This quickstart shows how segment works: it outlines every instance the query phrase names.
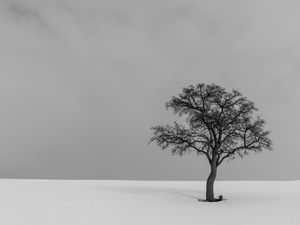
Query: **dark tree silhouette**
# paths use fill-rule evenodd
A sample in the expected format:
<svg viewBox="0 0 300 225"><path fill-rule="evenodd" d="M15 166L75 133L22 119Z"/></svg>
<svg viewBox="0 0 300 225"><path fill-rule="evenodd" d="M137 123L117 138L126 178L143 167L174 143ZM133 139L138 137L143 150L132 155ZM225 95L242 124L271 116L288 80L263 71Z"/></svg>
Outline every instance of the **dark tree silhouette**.
<svg viewBox="0 0 300 225"><path fill-rule="evenodd" d="M212 202L221 200L214 197L214 183L217 173L218 166L227 158L236 158L236 156L242 157L252 152L259 152L265 149L272 150L272 143L268 136L270 132L264 130L265 121L261 117L253 115L257 110L253 102L244 97L238 90L227 91L223 88L214 84L209 85L199 84L195 86L191 85L183 90L177 97L173 97L166 105L167 109L172 109L174 113L185 118L187 122L183 125L175 122L173 126L167 125L163 125L152 127L154 134L149 143L154 141L163 149L169 148L173 154L177 154L182 155L186 153L195 152L206 157L210 165L210 173L207 179L206 186L206 201Z"/></svg>

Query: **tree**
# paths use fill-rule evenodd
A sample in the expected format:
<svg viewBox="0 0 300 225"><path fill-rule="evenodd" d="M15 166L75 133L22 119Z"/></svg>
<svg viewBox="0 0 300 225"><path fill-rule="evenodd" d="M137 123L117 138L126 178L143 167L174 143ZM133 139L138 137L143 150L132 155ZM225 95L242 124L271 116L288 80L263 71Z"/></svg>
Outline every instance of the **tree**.
<svg viewBox="0 0 300 225"><path fill-rule="evenodd" d="M258 116L254 116L257 109L252 101L250 101L237 90L227 91L223 88L214 84L209 85L201 84L195 86L191 85L187 88L183 88L181 93L177 97L173 96L170 101L166 103L166 109L173 109L173 113L179 116L183 116L186 122L182 125L175 121L173 125L161 125L150 128L155 132L149 143L154 141L163 149L169 148L173 154L178 154L181 156L186 153L194 152L207 158L210 166L210 173L207 179L206 186L206 201L211 202L221 200L214 197L214 184L217 174L217 170L221 163L226 159L232 159L238 156L242 158L252 152L259 152L265 149L272 150L272 143L268 136L270 132L264 130L265 120Z"/></svg>

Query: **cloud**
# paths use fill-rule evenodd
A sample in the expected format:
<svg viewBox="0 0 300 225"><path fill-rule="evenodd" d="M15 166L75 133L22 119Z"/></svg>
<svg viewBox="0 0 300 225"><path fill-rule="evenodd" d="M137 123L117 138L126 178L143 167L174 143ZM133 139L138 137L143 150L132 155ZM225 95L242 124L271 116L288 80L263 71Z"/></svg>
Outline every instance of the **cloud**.
<svg viewBox="0 0 300 225"><path fill-rule="evenodd" d="M279 1L264 0L246 1L190 0L186 1L176 0L139 0L124 1L120 0L65 0L49 1L27 0L1 1L0 8L0 29L2 36L0 44L0 57L1 63L0 90L3 109L0 115L5 121L2 132L2 165L9 164L18 165L16 158L19 154L23 154L28 174L38 174L34 171L39 168L40 174L51 174L51 167L41 168L48 158L58 163L56 172L65 168L84 162L87 169L77 173L87 174L93 170L106 170L111 169L107 162L124 165L123 170L116 168L114 173L121 177L123 172L129 176L134 170L126 164L131 164L134 156L139 155L145 166L140 176L153 168L152 163L156 163L158 168L162 168L165 162L143 151L150 134L148 130L151 125L174 119L169 113L164 111L164 103L182 87L194 83L203 82L208 83L215 82L229 89L236 88L258 104L263 113L271 118L270 125L279 139L278 146L283 146L289 140L281 129L292 127L292 133L296 134L298 123L289 122L285 124L278 122L292 115L300 109L297 100L300 94L298 87L300 32L298 26L300 6L297 1ZM159 177L160 171L154 169L153 174ZM68 167L67 156L73 155ZM17 168L14 174L23 174ZM292 148L295 143L291 142L287 148ZM19 140L18 144L10 144L14 140Z"/></svg>

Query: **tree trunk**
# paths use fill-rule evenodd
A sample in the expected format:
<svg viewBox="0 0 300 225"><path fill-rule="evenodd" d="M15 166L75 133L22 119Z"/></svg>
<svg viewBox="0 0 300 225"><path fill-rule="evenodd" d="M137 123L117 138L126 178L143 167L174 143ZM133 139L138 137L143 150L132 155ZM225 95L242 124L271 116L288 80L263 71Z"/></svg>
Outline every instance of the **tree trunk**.
<svg viewBox="0 0 300 225"><path fill-rule="evenodd" d="M217 175L217 162L216 158L213 158L211 164L211 171L209 176L208 177L206 184L206 201L211 202L217 201L216 200L214 196L214 182Z"/></svg>

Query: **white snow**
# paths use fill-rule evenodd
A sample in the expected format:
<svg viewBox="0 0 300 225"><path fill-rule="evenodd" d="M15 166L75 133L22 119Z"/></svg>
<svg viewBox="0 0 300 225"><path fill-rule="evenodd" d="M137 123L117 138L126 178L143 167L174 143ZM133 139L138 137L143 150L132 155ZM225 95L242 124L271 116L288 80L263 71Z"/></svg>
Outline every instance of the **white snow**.
<svg viewBox="0 0 300 225"><path fill-rule="evenodd" d="M45 225L49 224L56 225L77 225L81 224L90 225L117 225L121 224L140 225L150 225L185 224L189 225L198 224L213 225L217 224L244 225L300 225L300 181L217 181L215 187L216 195L223 194L227 200L215 203L200 202L196 199L205 197L205 181L113 181L91 180L81 181L67 180L0 180L0 223L4 225Z"/></svg>

